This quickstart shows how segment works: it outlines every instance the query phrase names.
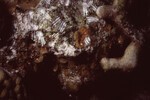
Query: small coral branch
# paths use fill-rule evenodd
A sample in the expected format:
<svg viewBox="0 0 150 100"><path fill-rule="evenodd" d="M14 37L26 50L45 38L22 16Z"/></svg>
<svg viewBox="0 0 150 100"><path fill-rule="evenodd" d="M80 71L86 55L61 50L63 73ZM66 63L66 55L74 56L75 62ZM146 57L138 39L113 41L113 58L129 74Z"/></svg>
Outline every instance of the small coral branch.
<svg viewBox="0 0 150 100"><path fill-rule="evenodd" d="M122 10L124 8L125 4L125 0L114 0L113 4L111 5L105 5L98 7L97 11L96 12L97 16L100 18L110 18L117 22L119 21L119 23L122 17L123 17L122 14L123 13L119 14Z"/></svg>
<svg viewBox="0 0 150 100"><path fill-rule="evenodd" d="M99 7L98 8L96 12L98 17L101 18L111 17L114 13L113 9L115 8L111 5L106 5L108 6L104 5Z"/></svg>
<svg viewBox="0 0 150 100"><path fill-rule="evenodd" d="M100 62L103 69L106 71L110 69L121 69L126 70L130 69L135 68L137 64L138 56L140 48L140 44L141 43L137 42L133 41L135 42L131 42L126 49L123 56L120 58L102 58Z"/></svg>

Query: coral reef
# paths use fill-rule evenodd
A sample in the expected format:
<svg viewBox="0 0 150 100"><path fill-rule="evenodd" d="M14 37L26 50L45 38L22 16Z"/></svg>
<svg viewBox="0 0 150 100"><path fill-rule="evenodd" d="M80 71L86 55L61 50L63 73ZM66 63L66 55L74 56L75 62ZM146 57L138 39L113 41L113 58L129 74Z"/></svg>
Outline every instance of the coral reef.
<svg viewBox="0 0 150 100"><path fill-rule="evenodd" d="M2 84L2 90L0 87L0 98L4 100L17 100L23 100L28 98L25 85L25 78L32 73L36 73L40 64L42 63L47 55L52 54L55 56L47 61L52 63L48 69L53 69L53 73L55 73L63 89L72 94L78 92L82 86L94 81L99 77L99 75L105 71L113 69L119 69L125 71L127 71L136 67L139 61L139 55L145 40L144 37L145 33L147 33L149 26L143 26L137 28L128 18L128 10L132 4L130 1L122 0L22 0L3 0L2 3L6 4L8 14L3 14L0 17L0 21L2 21L0 28L0 41L6 42L7 38L12 42L7 45L2 43L0 45L0 84ZM12 34L6 30L8 26L13 28ZM2 9L0 9L0 13L4 12L2 10L6 8L2 6ZM4 33L9 36L3 37ZM8 18L10 23L6 23ZM91 97L96 99L98 97ZM53 62L51 61L56 60Z"/></svg>

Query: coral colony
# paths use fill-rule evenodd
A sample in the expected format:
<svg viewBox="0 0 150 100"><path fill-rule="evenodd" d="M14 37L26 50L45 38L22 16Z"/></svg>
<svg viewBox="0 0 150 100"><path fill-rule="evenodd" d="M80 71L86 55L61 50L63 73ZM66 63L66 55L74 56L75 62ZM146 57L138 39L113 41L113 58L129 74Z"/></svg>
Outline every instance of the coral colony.
<svg viewBox="0 0 150 100"><path fill-rule="evenodd" d="M56 64L53 65L53 72L57 73L57 76L61 84L63 89L70 92L77 92L82 84L85 84L90 81L94 81L96 77L96 71L102 68L105 71L112 69L120 69L126 71L135 68L137 64L139 52L143 43L143 38L142 31L135 28L130 24L126 18L126 10L124 9L126 4L126 0L110 0L109 3L105 0L29 0L31 1L26 0L22 1L17 0L13 0L9 1L4 1L8 6L10 14L14 17L13 24L14 29L13 30L14 34L10 37L11 43L7 46L3 46L0 50L0 82L3 82L5 88L0 93L0 98L10 98L9 100L21 100L27 96L25 87L22 81L27 74L30 69L36 71L38 67L37 65L42 62L46 54L53 54L56 58ZM9 86L10 83L14 84L13 86Z"/></svg>

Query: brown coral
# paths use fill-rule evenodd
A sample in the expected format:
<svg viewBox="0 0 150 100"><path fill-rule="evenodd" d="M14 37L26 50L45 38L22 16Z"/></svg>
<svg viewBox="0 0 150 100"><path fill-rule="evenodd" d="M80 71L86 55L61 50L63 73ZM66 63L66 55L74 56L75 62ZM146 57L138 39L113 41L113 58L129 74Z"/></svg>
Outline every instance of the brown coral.
<svg viewBox="0 0 150 100"><path fill-rule="evenodd" d="M89 29L85 27L81 27L78 31L74 33L74 38L76 42L76 47L79 48L83 48L85 44L85 40L84 42L85 38L89 37L91 33L90 29Z"/></svg>

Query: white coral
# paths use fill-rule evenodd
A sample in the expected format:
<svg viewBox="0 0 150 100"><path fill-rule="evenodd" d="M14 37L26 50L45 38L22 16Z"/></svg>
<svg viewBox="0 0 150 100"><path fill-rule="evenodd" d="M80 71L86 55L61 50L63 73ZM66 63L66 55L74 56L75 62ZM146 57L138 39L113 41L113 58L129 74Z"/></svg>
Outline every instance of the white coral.
<svg viewBox="0 0 150 100"><path fill-rule="evenodd" d="M75 56L75 54L76 48L75 50L74 46L71 45L66 42L64 42L57 47L58 52L55 52L56 55L60 54L64 54L64 56Z"/></svg>
<svg viewBox="0 0 150 100"><path fill-rule="evenodd" d="M46 41L45 41L43 33L41 31L37 31L33 36L33 40L37 42L38 43L40 43L43 47L46 43Z"/></svg>
<svg viewBox="0 0 150 100"><path fill-rule="evenodd" d="M101 62L102 67L104 70L115 69L121 69L126 70L131 69L136 67L139 53L140 45L140 43L136 42L131 42L127 48L126 49L124 53L123 57L119 58L105 58L105 57L101 59L100 64Z"/></svg>

